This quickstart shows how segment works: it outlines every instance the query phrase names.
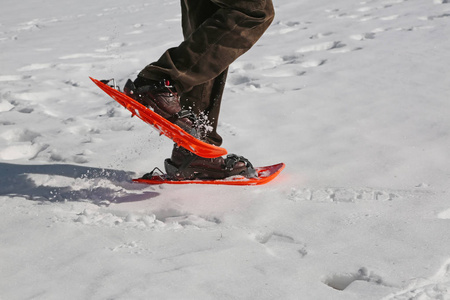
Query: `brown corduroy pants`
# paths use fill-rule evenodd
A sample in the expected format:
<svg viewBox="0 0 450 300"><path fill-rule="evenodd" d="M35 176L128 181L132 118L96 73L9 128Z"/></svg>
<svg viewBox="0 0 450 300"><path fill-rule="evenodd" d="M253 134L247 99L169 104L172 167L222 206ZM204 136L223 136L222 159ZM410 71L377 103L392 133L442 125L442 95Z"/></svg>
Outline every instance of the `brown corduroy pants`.
<svg viewBox="0 0 450 300"><path fill-rule="evenodd" d="M216 133L221 101L229 65L253 46L269 26L274 18L274 10L271 0L181 0L182 22L184 41L177 47L169 49L163 54L159 60L147 66L140 72L139 76L150 79L157 80L169 77L174 83L181 98L182 107L190 107L197 114L203 113L208 119L212 130L205 138L208 143L218 145L222 144L222 138Z"/></svg>

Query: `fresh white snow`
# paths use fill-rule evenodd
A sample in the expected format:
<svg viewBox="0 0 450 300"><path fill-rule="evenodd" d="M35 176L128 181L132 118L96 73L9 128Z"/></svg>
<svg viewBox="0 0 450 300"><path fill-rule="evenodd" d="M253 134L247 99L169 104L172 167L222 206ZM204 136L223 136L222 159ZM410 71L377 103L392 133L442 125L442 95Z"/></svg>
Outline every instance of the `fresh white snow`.
<svg viewBox="0 0 450 300"><path fill-rule="evenodd" d="M450 299L450 116L450 3L446 0L314 0L275 0L276 20L256 46L231 66L219 127L228 151L246 156L257 166L285 162L287 166L279 178L267 185L255 187L204 186L142 186L129 180L162 165L172 148L172 142L129 113L90 82L88 75L99 79L116 78L121 85L168 48L181 42L179 1L66 1L23 1L3 0L0 20L0 299L391 299Z"/></svg>

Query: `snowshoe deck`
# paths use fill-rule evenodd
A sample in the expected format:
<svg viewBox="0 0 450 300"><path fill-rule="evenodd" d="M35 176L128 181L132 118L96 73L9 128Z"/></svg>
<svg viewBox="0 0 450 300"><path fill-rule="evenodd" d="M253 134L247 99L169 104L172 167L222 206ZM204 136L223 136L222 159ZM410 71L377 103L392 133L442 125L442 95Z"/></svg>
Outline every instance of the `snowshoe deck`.
<svg viewBox="0 0 450 300"><path fill-rule="evenodd" d="M156 175L149 176L145 178L133 179L134 182L153 185L166 184L201 184L224 185L238 185L242 186L253 185L261 185L267 183L277 177L284 168L286 164L282 163L271 165L272 166L261 167L255 168L256 172L258 176L254 178L247 178L243 176L234 176L227 178L219 180L203 180L199 179L189 180L175 180L168 178L166 174Z"/></svg>
<svg viewBox="0 0 450 300"><path fill-rule="evenodd" d="M189 134L178 126L170 122L158 114L121 92L100 81L90 77L90 78L98 87L131 112L133 116L137 116L146 123L151 125L158 131L174 141L178 145L199 156L206 158L214 158L227 154L227 150L223 148L206 143Z"/></svg>

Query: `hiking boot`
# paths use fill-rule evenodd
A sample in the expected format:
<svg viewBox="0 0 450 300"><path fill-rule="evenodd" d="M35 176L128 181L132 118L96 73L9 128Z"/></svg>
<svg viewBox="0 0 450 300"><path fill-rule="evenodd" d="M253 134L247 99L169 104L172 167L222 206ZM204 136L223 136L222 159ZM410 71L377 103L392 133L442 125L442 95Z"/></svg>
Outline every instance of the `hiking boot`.
<svg viewBox="0 0 450 300"><path fill-rule="evenodd" d="M152 109L156 113L160 115L169 121L177 125L191 135L196 136L196 131L194 127L194 124L196 117L191 111L182 109L180 103L180 98L170 80L153 81L138 77L134 82L129 79L124 86L124 93L128 96L145 106Z"/></svg>
<svg viewBox="0 0 450 300"><path fill-rule="evenodd" d="M223 179L232 176L241 175L249 178L256 177L256 173L251 163L243 157L232 154L227 156L226 158L221 157L213 158L203 158L194 154L183 148L179 147L174 147L171 158L165 160L165 167L167 175L174 180L210 179Z"/></svg>

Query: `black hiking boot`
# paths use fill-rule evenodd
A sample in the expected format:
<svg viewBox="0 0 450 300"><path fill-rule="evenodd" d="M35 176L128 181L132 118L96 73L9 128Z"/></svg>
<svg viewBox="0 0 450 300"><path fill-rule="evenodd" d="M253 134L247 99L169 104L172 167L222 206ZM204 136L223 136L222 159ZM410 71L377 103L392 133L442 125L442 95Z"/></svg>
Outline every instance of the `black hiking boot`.
<svg viewBox="0 0 450 300"><path fill-rule="evenodd" d="M251 163L243 157L232 154L227 156L226 158L221 157L213 158L203 158L194 154L183 148L175 146L171 158L165 160L165 167L167 175L174 180L210 179L223 179L232 176L241 175L249 178L256 177L256 173Z"/></svg>
<svg viewBox="0 0 450 300"><path fill-rule="evenodd" d="M196 118L194 114L191 111L182 109L180 103L180 98L170 80L153 81L138 77L134 82L129 79L124 86L124 93L145 106L149 108L169 121L177 125L190 134L196 137L197 135L194 125Z"/></svg>

